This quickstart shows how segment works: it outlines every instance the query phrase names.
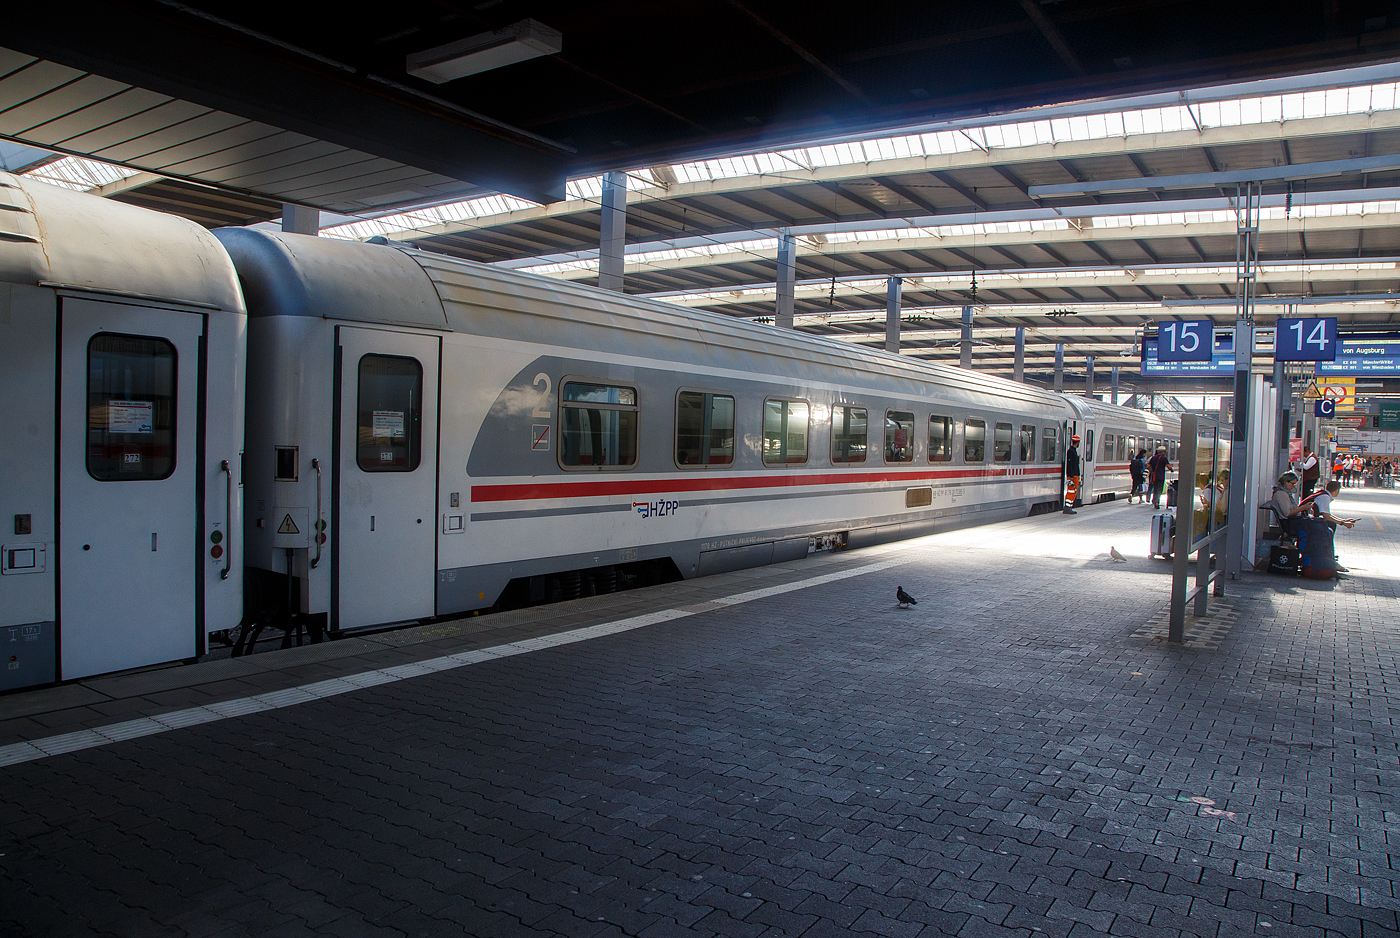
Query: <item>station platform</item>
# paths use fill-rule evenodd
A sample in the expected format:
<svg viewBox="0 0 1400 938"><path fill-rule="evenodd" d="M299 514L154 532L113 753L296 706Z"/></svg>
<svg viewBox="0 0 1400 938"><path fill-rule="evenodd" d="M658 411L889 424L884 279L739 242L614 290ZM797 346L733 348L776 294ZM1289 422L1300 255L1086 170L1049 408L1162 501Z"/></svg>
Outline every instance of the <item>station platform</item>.
<svg viewBox="0 0 1400 938"><path fill-rule="evenodd" d="M1400 492L1346 489L1335 511L1361 520L1336 538L1348 579L1320 583L1246 572L1176 646L1164 641L1170 563L1147 557L1150 508L1118 502L692 581L233 659L114 676L0 697L0 932L7 935L768 936L1393 935L1400 906L1400 672ZM898 585L920 601L898 608Z"/></svg>

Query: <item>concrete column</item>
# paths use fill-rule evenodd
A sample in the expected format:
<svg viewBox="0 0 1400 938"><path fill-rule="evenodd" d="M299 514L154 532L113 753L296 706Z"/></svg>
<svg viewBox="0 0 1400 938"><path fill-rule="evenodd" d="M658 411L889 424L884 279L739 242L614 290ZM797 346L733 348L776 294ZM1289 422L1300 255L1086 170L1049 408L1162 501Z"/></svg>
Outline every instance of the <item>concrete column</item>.
<svg viewBox="0 0 1400 938"><path fill-rule="evenodd" d="M315 236L319 234L320 220L320 211L312 207L283 203L282 231Z"/></svg>
<svg viewBox="0 0 1400 938"><path fill-rule="evenodd" d="M1119 387L1120 367L1115 365L1111 370L1111 403L1116 406L1119 402Z"/></svg>
<svg viewBox="0 0 1400 938"><path fill-rule="evenodd" d="M1064 343L1056 343L1055 350L1054 383L1054 389L1057 393L1063 391Z"/></svg>
<svg viewBox="0 0 1400 938"><path fill-rule="evenodd" d="M963 306L961 312L960 363L960 367L967 369L972 368L972 322L973 308L969 306Z"/></svg>
<svg viewBox="0 0 1400 938"><path fill-rule="evenodd" d="M780 229L777 262L776 297L776 325L780 328L790 329L794 327L795 307L795 240L788 229Z"/></svg>
<svg viewBox="0 0 1400 938"><path fill-rule="evenodd" d="M608 172L603 178L601 210L599 268L598 284L601 288L623 293L626 216L626 174L621 172Z"/></svg>
<svg viewBox="0 0 1400 938"><path fill-rule="evenodd" d="M902 281L896 277L889 277L887 281L887 313L885 350L898 354L900 350L900 314L902 302Z"/></svg>
<svg viewBox="0 0 1400 938"><path fill-rule="evenodd" d="M1085 396L1089 398L1093 398L1095 389L1094 356L1090 355L1086 357L1086 379Z"/></svg>
<svg viewBox="0 0 1400 938"><path fill-rule="evenodd" d="M1017 327L1015 333L1015 346L1013 380L1021 383L1024 379L1025 341L1025 327Z"/></svg>
<svg viewBox="0 0 1400 938"><path fill-rule="evenodd" d="M1292 434L1292 385L1285 375L1285 365L1281 362L1275 362L1273 370L1273 385L1277 392L1276 403L1275 424L1277 428L1277 447L1274 462L1274 470L1270 481L1274 480L1288 468L1288 444Z"/></svg>

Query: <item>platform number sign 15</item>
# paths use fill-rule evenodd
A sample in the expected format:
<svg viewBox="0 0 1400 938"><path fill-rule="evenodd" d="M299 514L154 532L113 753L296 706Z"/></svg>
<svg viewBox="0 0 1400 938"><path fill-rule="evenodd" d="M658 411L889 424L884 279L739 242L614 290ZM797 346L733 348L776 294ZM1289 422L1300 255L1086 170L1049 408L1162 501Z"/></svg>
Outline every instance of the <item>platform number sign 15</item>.
<svg viewBox="0 0 1400 938"><path fill-rule="evenodd" d="M1333 317L1318 318L1281 318L1277 320L1275 331L1275 361L1335 361L1337 347L1337 319Z"/></svg>
<svg viewBox="0 0 1400 938"><path fill-rule="evenodd" d="M1213 360L1214 345L1213 322L1209 320L1177 320L1158 323L1157 360L1161 362L1209 362Z"/></svg>

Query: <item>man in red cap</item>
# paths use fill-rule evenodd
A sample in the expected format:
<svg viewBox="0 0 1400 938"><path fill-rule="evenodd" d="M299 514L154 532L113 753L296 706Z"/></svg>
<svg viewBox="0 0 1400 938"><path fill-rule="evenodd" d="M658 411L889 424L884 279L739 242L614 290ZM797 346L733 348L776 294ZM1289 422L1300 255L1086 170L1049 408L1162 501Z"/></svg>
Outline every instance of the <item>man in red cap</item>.
<svg viewBox="0 0 1400 938"><path fill-rule="evenodd" d="M1081 479L1080 458L1078 450L1078 446L1081 441L1080 436L1076 435L1070 437L1070 445L1066 451L1065 462L1066 489L1063 512L1067 514L1077 514L1073 507L1077 498Z"/></svg>

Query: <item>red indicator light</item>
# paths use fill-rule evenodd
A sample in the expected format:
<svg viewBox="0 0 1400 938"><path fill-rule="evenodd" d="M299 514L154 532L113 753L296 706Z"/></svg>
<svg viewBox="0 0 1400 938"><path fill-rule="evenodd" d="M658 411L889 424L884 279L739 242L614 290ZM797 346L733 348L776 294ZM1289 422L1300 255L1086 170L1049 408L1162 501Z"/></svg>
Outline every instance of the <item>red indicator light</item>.
<svg viewBox="0 0 1400 938"><path fill-rule="evenodd" d="M214 545L210 551L211 556L215 559L222 557L224 551L221 545Z"/></svg>

